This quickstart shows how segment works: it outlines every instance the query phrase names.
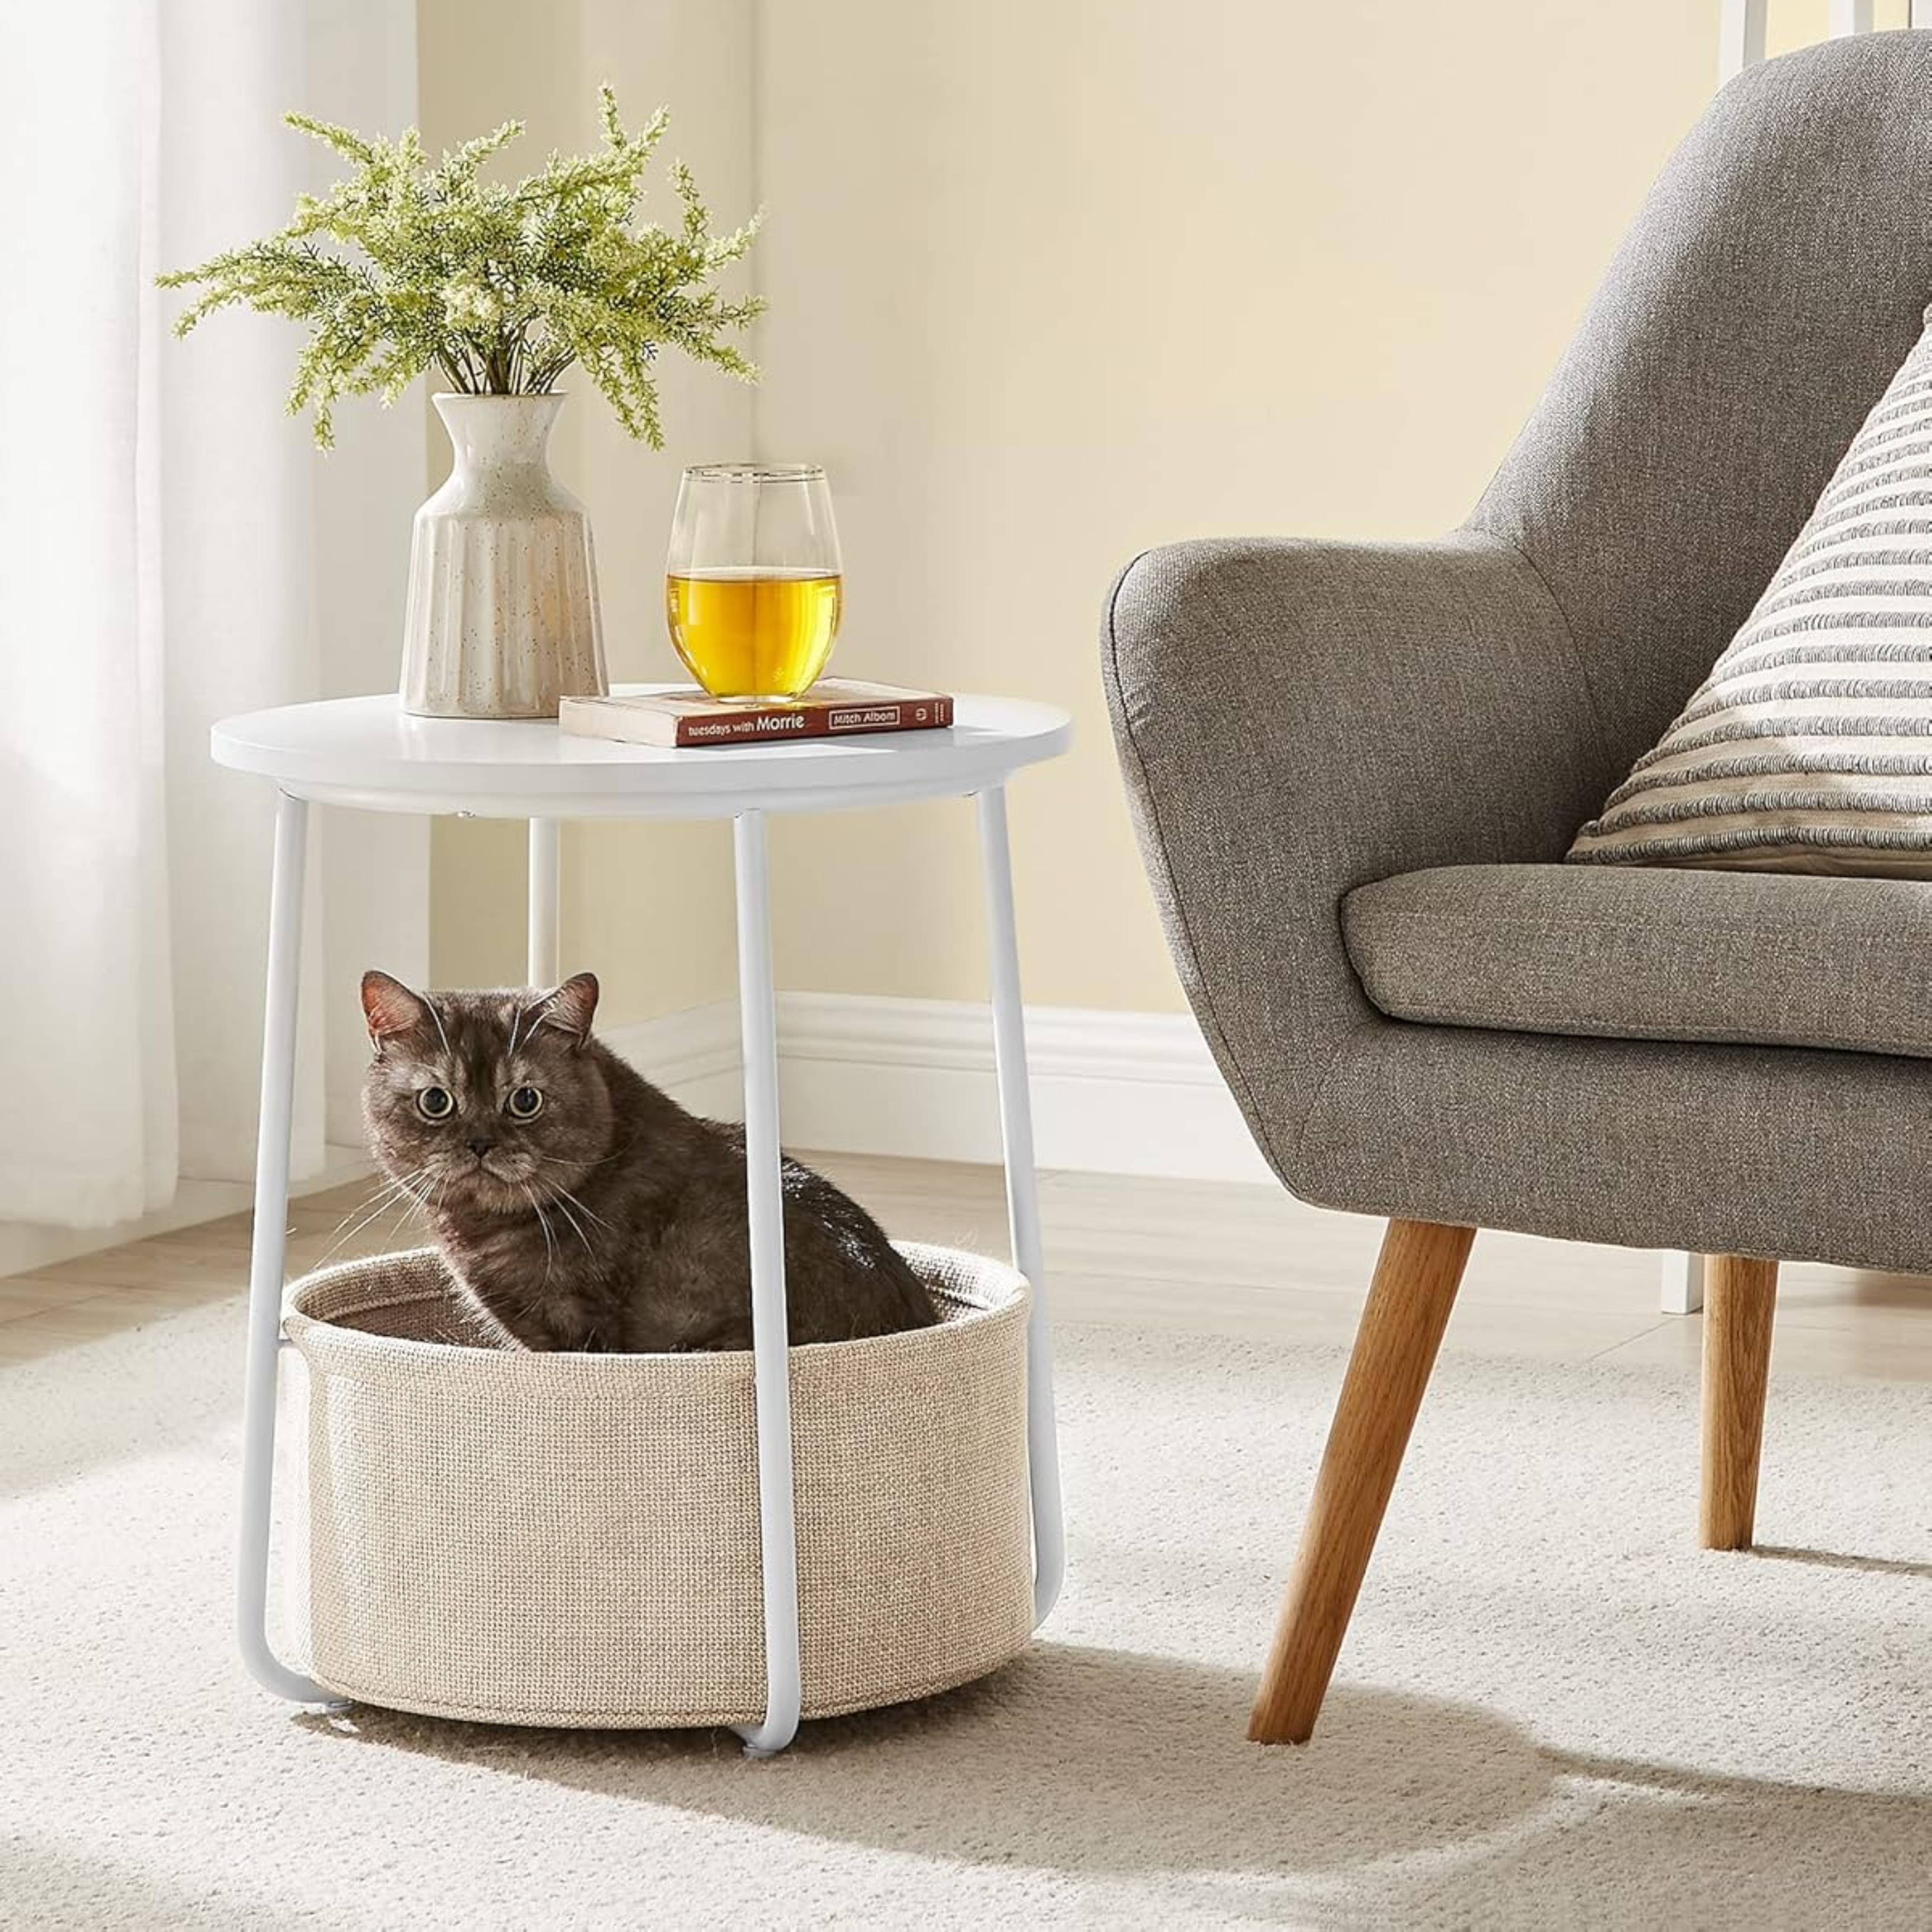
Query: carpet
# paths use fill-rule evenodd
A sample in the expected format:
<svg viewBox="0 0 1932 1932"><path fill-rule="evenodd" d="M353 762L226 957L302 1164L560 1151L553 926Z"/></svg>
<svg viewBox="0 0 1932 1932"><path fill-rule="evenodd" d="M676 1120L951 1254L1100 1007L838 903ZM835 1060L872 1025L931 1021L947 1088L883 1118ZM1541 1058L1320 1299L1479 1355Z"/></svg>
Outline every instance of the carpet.
<svg viewBox="0 0 1932 1932"><path fill-rule="evenodd" d="M1695 1388L1680 1374L1446 1360L1430 1396L1321 1732L1310 1749L1263 1750L1242 1741L1246 1707L1341 1366L1336 1353L1090 1328L1065 1331L1060 1377L1072 1563L1066 1597L1034 1651L992 1679L925 1706L811 1726L788 1755L754 1764L716 1733L592 1735L461 1726L366 1710L300 1714L244 1681L229 1639L239 1304L189 1312L0 1375L0 1923L10 1928L504 1928L1057 1924L1374 1927L1932 1926L1932 1420L1922 1387L1780 1381L1773 1384L1759 1554L1708 1556L1694 1549Z"/></svg>

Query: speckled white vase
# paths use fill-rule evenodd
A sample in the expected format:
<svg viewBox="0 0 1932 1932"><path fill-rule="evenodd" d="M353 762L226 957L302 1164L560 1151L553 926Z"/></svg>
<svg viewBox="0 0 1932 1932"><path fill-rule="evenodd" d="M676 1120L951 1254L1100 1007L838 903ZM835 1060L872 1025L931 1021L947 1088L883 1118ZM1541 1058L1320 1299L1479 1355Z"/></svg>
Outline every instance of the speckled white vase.
<svg viewBox="0 0 1932 1932"><path fill-rule="evenodd" d="M483 396L443 392L433 399L452 440L455 464L448 480L420 508L415 518L400 691L404 710L422 716L477 718L554 718L564 695L603 695L608 689L591 530L584 506L555 480L547 463L549 437L565 398L560 394Z"/></svg>

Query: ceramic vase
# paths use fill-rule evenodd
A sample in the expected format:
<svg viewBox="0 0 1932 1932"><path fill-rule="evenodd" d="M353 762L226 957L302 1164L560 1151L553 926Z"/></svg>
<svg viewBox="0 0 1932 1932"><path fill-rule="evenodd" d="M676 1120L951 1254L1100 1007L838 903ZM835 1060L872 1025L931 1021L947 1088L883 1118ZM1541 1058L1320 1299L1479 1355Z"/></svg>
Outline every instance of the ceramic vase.
<svg viewBox="0 0 1932 1932"><path fill-rule="evenodd" d="M426 717L502 719L554 717L564 695L603 695L608 690L591 530L584 506L557 482L548 467L548 443L565 398L557 394L506 396L441 393L433 398L452 443L454 466L448 481L418 510L414 524L400 692L404 710Z"/></svg>

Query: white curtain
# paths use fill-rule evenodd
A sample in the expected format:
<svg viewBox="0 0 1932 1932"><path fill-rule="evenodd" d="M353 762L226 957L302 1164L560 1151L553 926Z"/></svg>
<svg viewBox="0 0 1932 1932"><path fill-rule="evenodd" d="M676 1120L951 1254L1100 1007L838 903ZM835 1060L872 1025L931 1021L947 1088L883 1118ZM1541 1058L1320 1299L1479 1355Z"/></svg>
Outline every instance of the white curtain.
<svg viewBox="0 0 1932 1932"><path fill-rule="evenodd" d="M414 8L386 0L70 0L11 14L0 79L0 166L8 180L7 384L0 406L0 1030L8 1102L0 1110L0 1218L92 1227L128 1220L166 1201L179 1174L239 1180L252 1166L272 794L207 763L208 726L222 715L330 694L392 688L410 509L424 492L424 434L418 407L342 419L341 448L324 459L281 409L297 338L282 324L231 312L178 343L165 332L178 298L154 292L152 276L280 224L298 188L320 184L328 163L279 120L290 107L391 132L415 118ZM311 897L296 1170L321 1163L326 1129L352 1136L358 1038L352 970L371 957L419 974L426 951L427 836L419 826L328 824Z"/></svg>

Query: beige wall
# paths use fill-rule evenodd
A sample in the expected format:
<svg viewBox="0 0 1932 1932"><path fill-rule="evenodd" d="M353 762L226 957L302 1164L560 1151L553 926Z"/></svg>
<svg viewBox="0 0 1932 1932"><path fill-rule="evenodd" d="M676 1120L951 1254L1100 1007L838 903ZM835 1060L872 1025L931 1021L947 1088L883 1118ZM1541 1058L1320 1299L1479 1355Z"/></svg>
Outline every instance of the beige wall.
<svg viewBox="0 0 1932 1932"><path fill-rule="evenodd" d="M755 206L751 129L752 0L658 0L634 8L622 0L571 0L532 10L506 0L418 0L424 134L434 146L448 145L517 116L531 124L526 142L508 158L518 170L536 165L549 148L587 148L597 142L596 87L609 80L633 123L668 103L674 118L662 155L689 162L720 225L735 225ZM567 968L590 966L605 981L605 1018L617 1022L717 999L733 982L729 833L723 826L575 826L566 837L564 958ZM682 466L748 454L754 442L751 389L666 361L662 384L668 448L660 454L627 438L580 376L564 379L572 398L557 434L554 466L593 513L608 655L616 679L680 676L661 615L664 540ZM521 825L442 820L435 829L433 976L439 985L515 983L524 980L524 834ZM432 431L432 480L447 473L447 445L439 427Z"/></svg>
<svg viewBox="0 0 1932 1932"><path fill-rule="evenodd" d="M1239 0L980 0L972 7L778 0L760 10L756 126L760 187L774 213L760 273L771 301L758 427L766 452L823 456L840 484L852 617L842 662L857 671L1040 695L1076 712L1076 753L1017 788L1013 806L1028 996L1048 1004L1157 1010L1180 1004L1120 796L1096 669L1096 622L1114 570L1147 544L1206 533L1274 532L1400 538L1437 533L1463 515L1528 410L1648 182L1712 88L1716 8L1668 0L1586 10L1528 0L1360 8ZM782 980L791 987L965 998L981 986L964 816L929 808L791 832L782 849ZM906 882L896 894L841 893L840 882L870 874Z"/></svg>
<svg viewBox="0 0 1932 1932"><path fill-rule="evenodd" d="M625 8L609 0L552 8L541 39L508 7L423 0L424 118L440 139L526 110L545 140L588 135L591 83L608 73L638 108L665 98L682 113L676 138L727 215L756 199L771 208L755 274L773 305L758 346L768 373L754 413L715 382L670 385L674 449L659 459L626 446L596 409L577 408L566 461L596 514L616 670L668 674L656 580L676 465L746 448L831 466L845 543L850 615L838 662L847 672L1040 696L1077 714L1076 753L1016 788L1014 817L1028 995L1052 1005L1163 1010L1180 1004L1121 806L1096 669L1097 615L1114 571L1146 544L1216 532L1426 536L1462 517L1527 411L1650 178L1712 89L1718 0L1628 0L1616 8L1552 8L1544 0L1346 8L1303 0L770 1ZM781 985L798 989L971 998L982 988L970 814L931 806L788 824L776 839ZM715 830L596 832L574 844L568 956L602 972L622 1018L724 994L730 985L726 845ZM515 975L520 858L500 830L462 826L438 832L436 968L446 980ZM1783 0L1772 16L1774 44L1817 38L1825 7Z"/></svg>

